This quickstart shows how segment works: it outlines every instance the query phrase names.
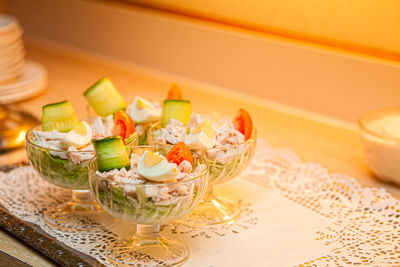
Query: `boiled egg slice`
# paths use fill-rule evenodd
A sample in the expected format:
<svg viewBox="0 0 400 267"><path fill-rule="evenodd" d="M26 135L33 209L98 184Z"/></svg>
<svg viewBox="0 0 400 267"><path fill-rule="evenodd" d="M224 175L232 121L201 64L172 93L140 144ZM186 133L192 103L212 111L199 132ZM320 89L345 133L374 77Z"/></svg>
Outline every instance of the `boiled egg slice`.
<svg viewBox="0 0 400 267"><path fill-rule="evenodd" d="M185 139L185 142L190 149L206 149L211 148L215 145L216 141L216 138L215 133L209 120L207 118L206 120L198 124L198 126L193 130L191 134L187 135Z"/></svg>
<svg viewBox="0 0 400 267"><path fill-rule="evenodd" d="M63 147L67 148L73 146L73 147L78 148L82 147L90 143L92 138L92 130L89 124L84 121L80 122L76 125L66 134L64 136L61 140L60 143Z"/></svg>
<svg viewBox="0 0 400 267"><path fill-rule="evenodd" d="M170 164L164 156L148 151L147 151L140 157L137 169L138 173L145 178L152 181L159 182L163 182L172 180L176 178L179 172L175 164Z"/></svg>
<svg viewBox="0 0 400 267"><path fill-rule="evenodd" d="M158 109L154 107L154 105L145 99L137 96L134 100L129 109L128 113L136 123L142 123L156 121L160 119L161 117L161 109Z"/></svg>

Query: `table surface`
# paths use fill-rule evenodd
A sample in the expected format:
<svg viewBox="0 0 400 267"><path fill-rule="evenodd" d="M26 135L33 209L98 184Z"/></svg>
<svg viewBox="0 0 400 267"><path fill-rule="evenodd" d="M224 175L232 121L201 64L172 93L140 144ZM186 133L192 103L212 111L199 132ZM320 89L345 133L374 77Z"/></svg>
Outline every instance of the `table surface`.
<svg viewBox="0 0 400 267"><path fill-rule="evenodd" d="M43 94L32 99L14 104L18 107L32 113L40 118L42 105L49 103L69 99L81 118L85 118L87 103L82 95L83 91L102 76L108 76L128 101L139 95L154 101L161 101L165 97L170 83L174 82L180 85L185 98L192 100L192 107L195 112L205 113L215 111L224 116L232 117L239 107L245 107L253 117L260 136L274 147L290 148L304 161L318 162L331 172L344 173L357 179L363 186L378 187L383 187L396 198L400 198L400 187L377 180L367 168L364 159L360 140L356 125L350 125L316 115L310 114L244 95L228 92L222 89L166 74L126 64L65 47L48 44L27 43L27 58L43 64L48 70L50 83L48 88ZM5 252L33 266L54 266L51 262L32 249L1 230L0 235L0 250ZM0 156L0 165L26 160L25 150L21 149Z"/></svg>

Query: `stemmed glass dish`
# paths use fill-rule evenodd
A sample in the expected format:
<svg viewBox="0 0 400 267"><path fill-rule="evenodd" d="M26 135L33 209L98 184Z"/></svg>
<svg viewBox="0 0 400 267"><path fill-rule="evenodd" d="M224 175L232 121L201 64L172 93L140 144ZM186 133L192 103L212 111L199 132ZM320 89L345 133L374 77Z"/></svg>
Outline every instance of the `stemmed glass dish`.
<svg viewBox="0 0 400 267"><path fill-rule="evenodd" d="M131 182L127 178L123 181L107 179L95 172L98 170L96 159L92 159L89 164L89 175L91 184L90 188L101 207L111 215L137 225L137 232L130 240L119 240L111 244L106 251L106 256L111 263L120 266L150 266L155 265L170 266L180 265L187 261L189 256L189 250L186 245L176 240L166 238L159 233L159 225L168 223L182 217L194 209L202 197L207 187L208 169L207 167L198 175L185 180L174 182L163 182L159 183L149 182L139 184ZM155 192L170 192L178 189L184 189L187 193L183 196L178 196L170 203L158 203L152 197ZM132 148L131 152L140 156L147 151L158 151L151 146L138 146ZM192 152L193 160L193 171L199 164L208 164L203 157ZM162 156L166 153L159 151Z"/></svg>
<svg viewBox="0 0 400 267"><path fill-rule="evenodd" d="M57 186L72 190L72 198L66 203L56 207L52 207L45 212L45 220L47 224L64 231L88 231L97 229L99 223L105 224L109 222L109 218L91 196L89 189L88 172L88 166L89 160L95 156L94 150L84 151L67 151L71 156L65 159L59 156L66 153L66 150L51 149L39 145L33 133L36 130L41 131L41 125L33 128L27 132L25 142L28 159L33 168L39 173L39 175L47 181ZM137 145L137 138L133 138L126 146L131 147ZM71 158L80 158L84 159L78 163L71 160Z"/></svg>
<svg viewBox="0 0 400 267"><path fill-rule="evenodd" d="M255 151L257 136L257 130L253 127L252 135L249 139L239 144L222 146L218 146L208 149L198 150L197 152L205 158L209 167L209 177L208 188L203 198L194 211L182 220L183 223L196 226L203 225L212 225L233 222L239 218L240 214L240 208L237 203L227 198L214 195L213 190L214 185L223 183L229 181L237 176L247 168L251 161ZM166 153L171 149L173 145L162 143L155 139L161 128L161 123L157 122L150 127L148 133L149 144L158 150ZM216 156L223 153L225 156L223 161Z"/></svg>

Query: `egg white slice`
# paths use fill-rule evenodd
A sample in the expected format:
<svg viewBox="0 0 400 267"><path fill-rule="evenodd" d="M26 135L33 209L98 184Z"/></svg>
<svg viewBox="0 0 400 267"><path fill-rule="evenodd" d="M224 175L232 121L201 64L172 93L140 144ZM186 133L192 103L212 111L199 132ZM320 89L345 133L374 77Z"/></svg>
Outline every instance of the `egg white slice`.
<svg viewBox="0 0 400 267"><path fill-rule="evenodd" d="M129 109L128 113L136 123L142 123L156 121L160 119L161 117L161 110L154 107L154 105L145 99L141 97L137 96L134 100Z"/></svg>
<svg viewBox="0 0 400 267"><path fill-rule="evenodd" d="M66 148L71 147L79 148L85 146L91 142L92 136L92 130L89 124L84 121L78 123L75 127L66 134L63 137L60 142L61 145Z"/></svg>
<svg viewBox="0 0 400 267"><path fill-rule="evenodd" d="M215 144L216 142L215 133L209 120L207 119L199 124L193 131L193 132L185 137L185 142L190 149L205 149L212 148Z"/></svg>
<svg viewBox="0 0 400 267"><path fill-rule="evenodd" d="M148 151L146 151L139 159L138 167L137 170L140 175L149 180L157 182L163 182L172 180L176 178L179 172L175 164L170 164L164 156Z"/></svg>

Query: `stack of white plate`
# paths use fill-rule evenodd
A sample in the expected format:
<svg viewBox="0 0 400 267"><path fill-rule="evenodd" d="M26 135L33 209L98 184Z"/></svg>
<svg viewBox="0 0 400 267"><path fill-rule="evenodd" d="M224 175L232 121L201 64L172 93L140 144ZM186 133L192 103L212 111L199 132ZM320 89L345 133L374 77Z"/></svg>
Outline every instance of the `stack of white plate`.
<svg viewBox="0 0 400 267"><path fill-rule="evenodd" d="M20 75L10 83L0 85L0 103L10 103L26 99L39 93L43 91L46 87L48 82L47 77L47 73L43 66L37 63L28 60L25 62L23 71L21 75Z"/></svg>
<svg viewBox="0 0 400 267"><path fill-rule="evenodd" d="M0 82L6 81L14 78L21 74L23 69L24 60L25 52L22 37L23 32L17 20L10 16L5 15L1 15L0 18Z"/></svg>
<svg viewBox="0 0 400 267"><path fill-rule="evenodd" d="M5 15L0 15L0 103L9 103L25 99L37 94L44 90L47 84L47 71L40 65L30 61L24 61L25 53L24 44L22 38L23 31L17 19L11 16Z"/></svg>

